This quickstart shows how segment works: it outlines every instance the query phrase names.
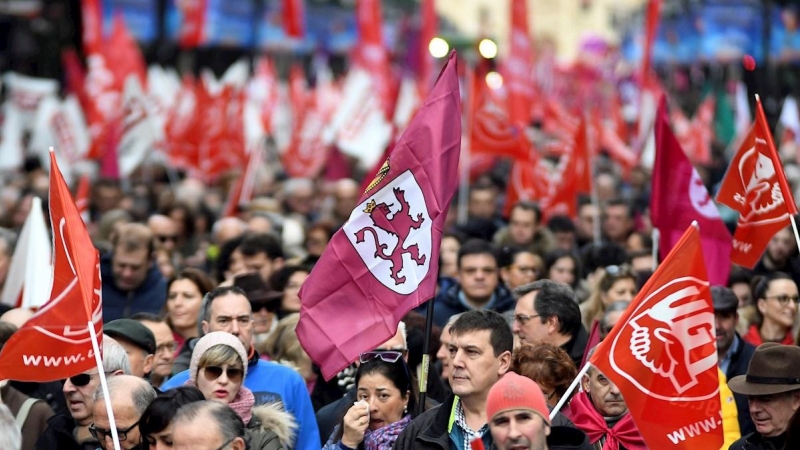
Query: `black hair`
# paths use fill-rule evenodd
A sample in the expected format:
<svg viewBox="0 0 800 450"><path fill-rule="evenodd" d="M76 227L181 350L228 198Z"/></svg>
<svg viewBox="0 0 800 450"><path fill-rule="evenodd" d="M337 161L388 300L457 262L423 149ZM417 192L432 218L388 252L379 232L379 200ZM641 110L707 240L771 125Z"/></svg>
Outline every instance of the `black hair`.
<svg viewBox="0 0 800 450"><path fill-rule="evenodd" d="M139 423L139 428L143 443L147 444L147 437L160 432L168 427L178 410L184 405L195 402L206 400L200 390L193 386L181 386L161 393L149 404L142 414Z"/></svg>
<svg viewBox="0 0 800 450"><path fill-rule="evenodd" d="M770 284L774 281L779 280L793 280L787 273L777 271L779 272L772 272L766 275L759 275L752 278L751 285L751 289L753 294L753 298L757 301L766 298L766 293L769 289Z"/></svg>
<svg viewBox="0 0 800 450"><path fill-rule="evenodd" d="M579 332L581 325L581 313L573 291L569 286L547 279L542 279L515 289L514 294L519 298L531 292L538 291L535 298L534 308L543 324L551 317L558 317L560 326L558 331L565 335L574 336Z"/></svg>
<svg viewBox="0 0 800 450"><path fill-rule="evenodd" d="M547 223L547 227L551 232L556 233L576 233L576 227L572 219L566 216L562 215L555 215L550 218Z"/></svg>
<svg viewBox="0 0 800 450"><path fill-rule="evenodd" d="M246 292L241 288L232 284L231 286L220 286L213 289L206 294L203 300L202 307L202 320L210 323L211 317L211 308L215 299L229 294L236 294L248 298Z"/></svg>
<svg viewBox="0 0 800 450"><path fill-rule="evenodd" d="M519 254L524 253L528 253L536 255L534 252L524 247L516 246L503 246L498 253L498 267L505 268L513 265L516 258Z"/></svg>
<svg viewBox="0 0 800 450"><path fill-rule="evenodd" d="M534 212L535 216L534 222L538 225L541 221L541 210L538 204L534 202L526 200L520 200L513 205L509 212L509 219L514 210L519 209L525 211Z"/></svg>
<svg viewBox="0 0 800 450"><path fill-rule="evenodd" d="M148 312L140 312L134 314L129 317L129 319L139 322L147 321L148 322L160 323L165 322L165 319L156 314Z"/></svg>
<svg viewBox="0 0 800 450"><path fill-rule="evenodd" d="M305 272L310 274L311 270L309 267L302 265L287 265L274 272L270 277L268 284L272 290L281 292L285 290L290 278L297 272Z"/></svg>
<svg viewBox="0 0 800 450"><path fill-rule="evenodd" d="M474 255L485 254L490 256L494 259L496 264L498 263L498 256L495 247L490 243L481 239L470 239L461 246L458 253L457 262L458 267L460 270L462 260L465 256Z"/></svg>
<svg viewBox="0 0 800 450"><path fill-rule="evenodd" d="M274 260L278 258L284 258L284 253L279 239L272 235L264 233L246 233L241 242L239 249L244 256L254 256L264 252L269 260Z"/></svg>
<svg viewBox="0 0 800 450"><path fill-rule="evenodd" d="M628 218L633 218L633 209L630 203L624 199L618 198L607 201L605 205L606 209L609 207L613 207L620 206L625 207L627 212Z"/></svg>
<svg viewBox="0 0 800 450"><path fill-rule="evenodd" d="M588 245L582 252L583 267L586 273L591 273L599 268L603 268L608 266L624 264L628 259L627 251L621 245L614 243L609 242L598 245Z"/></svg>
<svg viewBox="0 0 800 450"><path fill-rule="evenodd" d="M751 270L743 268L736 266L732 267L732 268L728 278L727 285L725 285L729 288L736 284L742 283L746 284L750 286L753 279L753 274Z"/></svg>
<svg viewBox="0 0 800 450"><path fill-rule="evenodd" d="M215 266L216 274L216 279L221 282L225 277L225 272L229 270L232 256L235 250L239 247L243 240L243 236L238 236L225 241L220 247Z"/></svg>
<svg viewBox="0 0 800 450"><path fill-rule="evenodd" d="M557 261L563 258L570 258L573 262L575 267L574 272L574 279L571 287L576 287L579 282L583 277L583 270L581 262L579 258L577 258L575 254L569 251L562 249L555 249L546 255L544 259L545 269L544 267L544 272L548 277L551 268L557 263Z"/></svg>
<svg viewBox="0 0 800 450"><path fill-rule="evenodd" d="M494 355L497 357L506 351L511 352L513 349L513 335L507 320L503 315L491 310L474 310L463 313L450 327L450 332L451 336L455 336L474 331L481 331L486 330L490 331L490 340L493 350Z"/></svg>

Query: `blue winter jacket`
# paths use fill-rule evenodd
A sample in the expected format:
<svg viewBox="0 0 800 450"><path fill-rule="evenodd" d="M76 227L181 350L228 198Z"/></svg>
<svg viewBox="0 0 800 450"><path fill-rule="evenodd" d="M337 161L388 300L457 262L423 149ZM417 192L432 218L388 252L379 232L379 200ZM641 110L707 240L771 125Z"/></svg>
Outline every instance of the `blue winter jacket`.
<svg viewBox="0 0 800 450"><path fill-rule="evenodd" d="M167 296L167 283L155 264L151 265L144 281L140 287L133 291L124 292L118 289L114 282L111 259L111 253L106 253L101 259L102 294L103 316L104 323L121 318L126 318L136 313L145 312L159 314L164 306Z"/></svg>

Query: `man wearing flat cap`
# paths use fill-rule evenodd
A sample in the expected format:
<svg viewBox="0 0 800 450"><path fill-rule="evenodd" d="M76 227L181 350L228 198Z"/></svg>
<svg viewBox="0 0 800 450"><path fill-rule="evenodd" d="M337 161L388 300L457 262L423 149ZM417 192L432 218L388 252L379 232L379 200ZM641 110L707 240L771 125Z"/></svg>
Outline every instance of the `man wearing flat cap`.
<svg viewBox="0 0 800 450"><path fill-rule="evenodd" d="M728 380L740 375L745 375L751 359L755 351L755 346L743 340L735 330L739 319L737 311L738 305L738 298L732 289L717 285L710 287L715 317L715 327L718 356L718 366ZM742 437L755 431L755 426L750 416L747 396L740 394L733 394L737 409L739 427Z"/></svg>
<svg viewBox="0 0 800 450"><path fill-rule="evenodd" d="M729 386L733 392L748 396L750 414L755 425L756 431L744 436L731 445L730 450L780 450L785 449L786 435L792 417L800 408L800 347L783 345L776 343L764 343L757 348L751 361L746 375L737 376L730 380Z"/></svg>
<svg viewBox="0 0 800 450"><path fill-rule="evenodd" d="M131 375L142 378L148 375L152 369L154 356L156 349L156 343L154 335L151 330L141 323L131 319L118 319L108 322L104 327L103 332L107 335L115 339L125 350L128 356L131 368Z"/></svg>

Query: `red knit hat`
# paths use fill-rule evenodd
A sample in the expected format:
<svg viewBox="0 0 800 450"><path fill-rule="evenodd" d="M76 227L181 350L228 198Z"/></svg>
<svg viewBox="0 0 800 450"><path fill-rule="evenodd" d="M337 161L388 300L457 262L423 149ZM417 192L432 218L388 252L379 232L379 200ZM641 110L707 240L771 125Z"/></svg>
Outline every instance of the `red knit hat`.
<svg viewBox="0 0 800 450"><path fill-rule="evenodd" d="M486 407L487 418L490 420L498 413L510 410L522 409L531 411L541 416L546 423L550 426L549 411L542 391L537 383L530 379L512 372L507 372L490 390L487 398Z"/></svg>

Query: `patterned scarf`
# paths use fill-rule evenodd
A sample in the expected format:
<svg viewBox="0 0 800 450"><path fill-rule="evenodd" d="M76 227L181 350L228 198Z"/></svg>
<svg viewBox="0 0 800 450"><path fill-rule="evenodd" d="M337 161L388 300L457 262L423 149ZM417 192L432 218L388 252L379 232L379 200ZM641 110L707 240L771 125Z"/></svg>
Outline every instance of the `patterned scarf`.
<svg viewBox="0 0 800 450"><path fill-rule="evenodd" d="M246 426L249 424L252 418L252 410L255 404L255 397L251 390L242 385L234 398L228 405L242 420ZM197 387L196 383L188 379L185 385Z"/></svg>
<svg viewBox="0 0 800 450"><path fill-rule="evenodd" d="M630 450L647 450L645 443L628 412L613 428L609 428L605 420L592 403L586 392L578 392L570 402L570 413L569 418L574 422L575 426L586 433L592 445L605 437L606 441L603 445L603 450L618 450L621 446Z"/></svg>
<svg viewBox="0 0 800 450"><path fill-rule="evenodd" d="M376 430L372 431L367 430L364 439L364 446L366 450L391 450L395 442L399 436L404 430L411 420L411 416L407 415L403 419L385 426Z"/></svg>

